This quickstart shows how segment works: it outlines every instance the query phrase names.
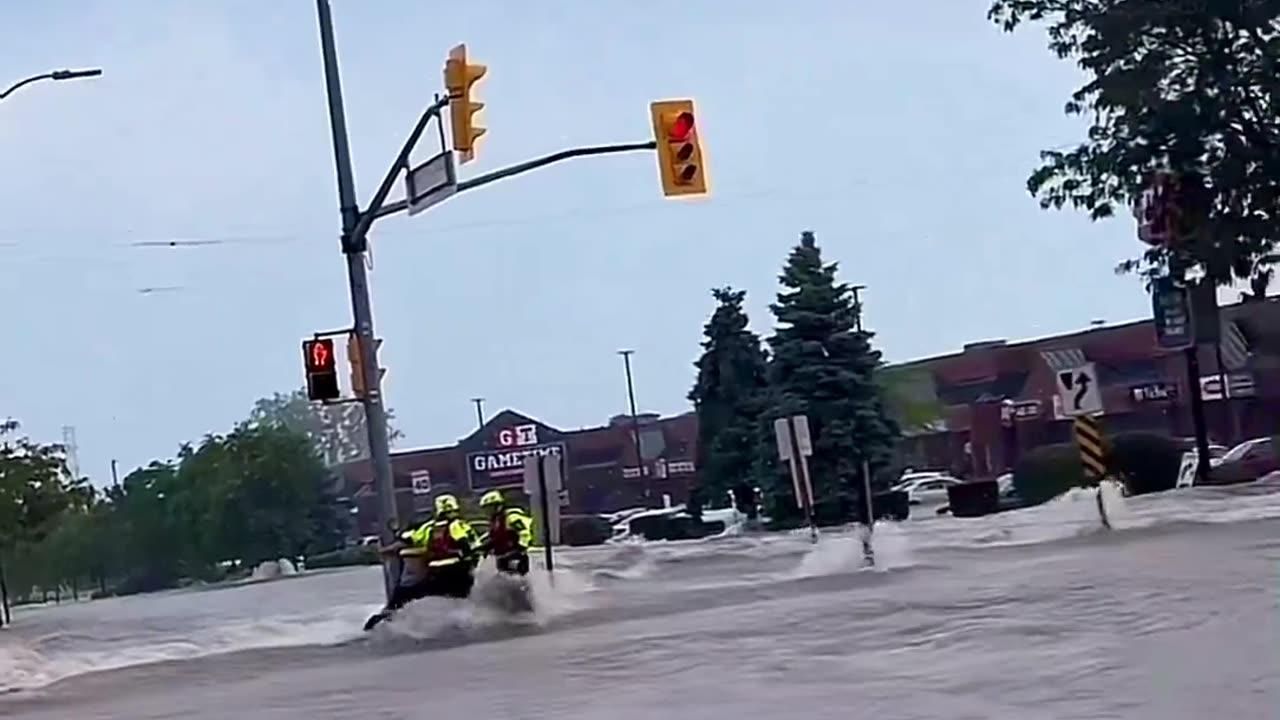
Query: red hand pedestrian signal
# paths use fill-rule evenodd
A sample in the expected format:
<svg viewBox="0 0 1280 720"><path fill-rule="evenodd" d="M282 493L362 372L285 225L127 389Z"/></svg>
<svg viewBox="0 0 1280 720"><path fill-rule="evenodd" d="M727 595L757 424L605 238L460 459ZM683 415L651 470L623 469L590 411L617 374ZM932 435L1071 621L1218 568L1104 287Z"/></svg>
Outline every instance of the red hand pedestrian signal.
<svg viewBox="0 0 1280 720"><path fill-rule="evenodd" d="M337 376L333 340L329 338L318 338L303 341L304 366L309 400L333 400L341 396Z"/></svg>
<svg viewBox="0 0 1280 720"><path fill-rule="evenodd" d="M308 370L312 372L329 372L335 370L335 364L333 342L330 338L307 341L306 353L308 360Z"/></svg>

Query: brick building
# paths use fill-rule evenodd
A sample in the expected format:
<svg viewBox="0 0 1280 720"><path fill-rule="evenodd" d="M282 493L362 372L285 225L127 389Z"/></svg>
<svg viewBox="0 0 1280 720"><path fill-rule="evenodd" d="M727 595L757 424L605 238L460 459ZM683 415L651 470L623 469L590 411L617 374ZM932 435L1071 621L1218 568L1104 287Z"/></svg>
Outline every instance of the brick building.
<svg viewBox="0 0 1280 720"><path fill-rule="evenodd" d="M636 463L635 433L630 415L618 416L603 426L568 431L555 428L511 409L497 413L474 433L452 445L394 452L392 462L400 518L407 520L429 509L432 497L445 491L472 500L489 489L502 489L526 501L521 490L523 458L530 454L561 455L565 493L560 498L566 514L603 513L635 506L662 506L664 494L674 503L684 502L695 479L697 419L692 412L664 419L656 415L639 415L640 465ZM355 462L340 469L348 495L356 500L358 533L365 536L377 533L378 499L367 462Z"/></svg>
<svg viewBox="0 0 1280 720"><path fill-rule="evenodd" d="M1000 340L967 344L961 352L902 364L916 402L935 403L943 416L936 426L905 439L904 453L914 467L943 468L963 476L988 477L1007 470L1023 451L1043 444L1070 442L1070 423L1056 402L1056 371L1091 361L1096 367L1104 404L1103 428L1108 433L1148 429L1186 438L1193 435L1184 353L1157 349L1151 320L1091 328L1075 333L1017 343ZM1220 343L1199 347L1201 384L1210 439L1224 445L1280 432L1280 298L1221 307ZM1223 392L1218 360L1222 358L1228 390Z"/></svg>

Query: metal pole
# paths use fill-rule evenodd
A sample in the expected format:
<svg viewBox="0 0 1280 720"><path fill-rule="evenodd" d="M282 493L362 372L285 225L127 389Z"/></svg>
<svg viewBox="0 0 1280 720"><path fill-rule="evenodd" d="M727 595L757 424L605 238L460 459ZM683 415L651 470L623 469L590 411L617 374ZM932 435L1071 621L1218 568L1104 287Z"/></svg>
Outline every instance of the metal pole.
<svg viewBox="0 0 1280 720"><path fill-rule="evenodd" d="M862 464L863 492L867 515L866 534L863 544L864 556L870 565L875 565L874 551L871 541L875 521L870 468L869 461L864 459Z"/></svg>
<svg viewBox="0 0 1280 720"><path fill-rule="evenodd" d="M0 617L0 626L8 625L12 624L7 584L2 557L0 557Z"/></svg>
<svg viewBox="0 0 1280 720"><path fill-rule="evenodd" d="M110 467L113 486L117 491L120 487L118 472L118 463L116 459L112 459L110 462Z"/></svg>
<svg viewBox="0 0 1280 720"><path fill-rule="evenodd" d="M58 70L29 77L15 83L0 93L0 101L5 99L19 89L27 85L44 80L53 80L58 81L92 77L101 76L103 71L98 68L83 70Z"/></svg>
<svg viewBox="0 0 1280 720"><path fill-rule="evenodd" d="M1210 462L1207 433L1204 410L1204 404L1200 382L1200 369L1198 355L1198 346L1194 345L1183 351L1186 363L1190 396L1192 417L1194 426L1198 459L1197 466L1197 484L1207 484L1210 476Z"/></svg>
<svg viewBox="0 0 1280 720"><path fill-rule="evenodd" d="M328 0L316 0L334 154L342 225L342 249L346 257L355 332L358 336L366 392L362 399L366 417L372 475L380 500L382 543L389 547L394 541L399 522L385 413L380 386L380 372L374 353L374 329L365 260L366 244L363 237L353 235L361 218L355 194L352 164L344 111L330 6ZM384 587L389 601L399 575L398 557L384 565Z"/></svg>
<svg viewBox="0 0 1280 720"><path fill-rule="evenodd" d="M485 422L483 408L484 398L480 397L476 397L471 399L474 404L476 409L478 428L483 428Z"/></svg>
<svg viewBox="0 0 1280 720"><path fill-rule="evenodd" d="M786 423L790 439L792 462L792 469L797 480L802 509L810 529L811 541L815 543L819 540L814 514L811 478L809 476L807 461L803 454L801 453L795 428L794 417L789 417Z"/></svg>
<svg viewBox="0 0 1280 720"><path fill-rule="evenodd" d="M550 525L548 492L546 480L546 462L550 461L554 456L539 457L537 463L539 490L539 501L542 520L542 536L544 548L545 562L548 573L553 573L554 569L553 558L551 526Z"/></svg>
<svg viewBox="0 0 1280 720"><path fill-rule="evenodd" d="M633 350L621 350L617 352L624 358L624 364L634 439L637 470L643 479L643 463L641 449L641 439L631 366L630 357L634 352Z"/></svg>

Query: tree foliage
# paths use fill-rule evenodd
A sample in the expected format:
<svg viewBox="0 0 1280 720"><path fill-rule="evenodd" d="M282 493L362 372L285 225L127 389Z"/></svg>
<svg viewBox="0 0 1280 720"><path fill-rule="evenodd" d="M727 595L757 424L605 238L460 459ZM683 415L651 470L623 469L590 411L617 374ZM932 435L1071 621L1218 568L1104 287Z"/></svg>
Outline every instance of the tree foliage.
<svg viewBox="0 0 1280 720"><path fill-rule="evenodd" d="M724 507L731 492L748 515L754 515L753 489L757 476L763 422L761 418L768 386L768 361L758 335L750 330L743 304L747 293L727 287L712 290L717 306L704 328L703 353L696 363L697 378L688 396L696 407L699 439L697 463L700 469L698 499L715 507Z"/></svg>
<svg viewBox="0 0 1280 720"><path fill-rule="evenodd" d="M61 448L20 439L0 446L0 549L10 560L10 588L20 595L67 588L94 586L100 592L130 593L171 587L185 580L214 580L234 568L250 569L262 561L302 556L343 547L348 535L348 513L335 496L338 488L312 438L282 422L266 418L244 421L225 434L209 434L197 444L184 444L172 460L154 461L127 474L120 483L98 494L84 482L67 478Z"/></svg>
<svg viewBox="0 0 1280 720"><path fill-rule="evenodd" d="M325 465L329 467L369 457L367 428L363 406L357 402L328 406L310 402L304 387L287 394L281 393L256 401L250 416L251 421L260 424L275 424L284 426L309 438L319 452ZM389 427L389 440L393 443L403 435L399 431ZM388 408L386 412L389 426L394 418L394 412Z"/></svg>
<svg viewBox="0 0 1280 720"><path fill-rule="evenodd" d="M988 17L1008 32L1030 21L1048 25L1049 48L1061 58L1074 60L1088 76L1066 105L1066 114L1086 116L1092 121L1085 140L1072 149L1043 151L1042 164L1029 178L1028 187L1044 207L1074 207L1088 211L1094 220L1114 215L1137 198L1158 168L1202 177L1204 189L1178 241L1170 248L1153 248L1142 257L1122 264L1119 270L1159 274L1175 256L1198 266L1217 285L1254 278L1254 293L1271 279L1270 267L1276 262L1280 207L1280 117L1276 116L1280 95L1280 4L1270 0L1123 0L995 0Z"/></svg>
<svg viewBox="0 0 1280 720"><path fill-rule="evenodd" d="M872 333L858 329L860 308L854 301L850 287L836 280L837 263L825 264L813 233L805 231L790 255L779 279L783 288L771 308L778 324L769 342L772 349L770 368L771 406L766 414L769 419L800 413L807 414L814 451L809 463L817 514L833 521L845 521L855 499L861 496L862 461L868 461L873 472L890 465L900 433L896 423L888 416L877 377L882 355L871 346ZM790 480L780 471L772 473L766 490L769 510L777 518L795 514Z"/></svg>

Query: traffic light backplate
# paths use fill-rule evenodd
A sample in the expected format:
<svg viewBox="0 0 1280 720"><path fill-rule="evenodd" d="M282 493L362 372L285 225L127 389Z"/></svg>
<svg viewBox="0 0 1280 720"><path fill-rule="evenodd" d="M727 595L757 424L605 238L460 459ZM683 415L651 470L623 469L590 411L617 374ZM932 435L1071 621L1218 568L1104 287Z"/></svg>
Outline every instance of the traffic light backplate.
<svg viewBox="0 0 1280 720"><path fill-rule="evenodd" d="M667 197L697 196L706 195L708 191L707 179L693 101L689 99L655 101L650 105L663 194Z"/></svg>

